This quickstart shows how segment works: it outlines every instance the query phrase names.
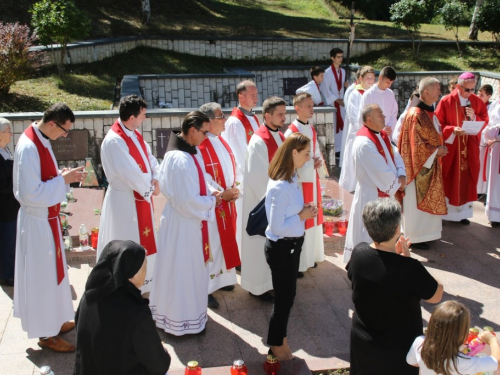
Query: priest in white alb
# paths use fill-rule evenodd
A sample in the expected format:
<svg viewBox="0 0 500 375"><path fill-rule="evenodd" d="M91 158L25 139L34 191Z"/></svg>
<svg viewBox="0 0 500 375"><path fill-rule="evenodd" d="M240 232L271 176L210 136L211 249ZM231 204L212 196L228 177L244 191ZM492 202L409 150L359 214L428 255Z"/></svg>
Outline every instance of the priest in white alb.
<svg viewBox="0 0 500 375"><path fill-rule="evenodd" d="M322 198L319 172L322 172L322 156L318 142L316 130L308 121L313 117L314 111L314 104L310 95L306 93L299 93L294 97L293 102L297 117L289 126L285 134L286 138L295 132L299 132L307 136L311 139L311 157L309 161L305 163L303 167L297 170L298 178L298 184L301 188L305 204L312 203L318 208L318 214L315 218L309 219L305 222L305 238L300 256L299 273L300 278L308 268L316 267L316 262L322 262L324 258Z"/></svg>
<svg viewBox="0 0 500 375"><path fill-rule="evenodd" d="M239 105L233 109L231 115L227 120L225 124L225 129L221 135L233 151L238 171L238 175L241 180L237 181L240 192L244 196L244 182L245 162L247 147L251 138L254 133L260 126L258 118L252 110L257 104L259 99L257 88L254 82L246 80L239 83L236 88L236 95L238 99ZM242 218L243 204L242 199L236 200L236 208L238 215L236 236L240 252L241 248L242 228Z"/></svg>
<svg viewBox="0 0 500 375"><path fill-rule="evenodd" d="M375 83L375 70L370 66L364 66L359 71L358 84L349 96L347 106L347 112L346 121L348 125L344 132L347 136L343 151L342 166L339 183L343 188L350 192L354 192L356 185L356 177L354 171L353 156L352 154L353 144L356 137L356 133L360 130L360 126L358 120L360 109L360 105L364 92L370 88Z"/></svg>
<svg viewBox="0 0 500 375"><path fill-rule="evenodd" d="M444 144L439 121L435 115L433 104L438 101L441 94L440 83L436 78L426 77L420 81L419 86L420 100L416 107L411 107L406 115L402 125L398 142L398 149L405 164L405 169L407 177L407 184L403 201L403 228L405 237L409 238L412 248L426 250L430 248L429 241L433 241L441 238L442 224L442 215L446 215L447 211L443 181L441 157L447 154L447 148Z"/></svg>
<svg viewBox="0 0 500 375"><path fill-rule="evenodd" d="M357 182L349 218L344 250L343 261L348 262L355 246L361 242L371 243L372 241L362 221L362 212L365 204L380 197L394 197L401 201L406 181L404 163L396 148L390 143L389 136L384 132L385 118L380 107L376 103L363 108L361 112L364 125L358 132L353 147L354 166Z"/></svg>
<svg viewBox="0 0 500 375"><path fill-rule="evenodd" d="M66 199L66 194L70 183L82 181L85 176L83 167L59 171L50 141L67 136L75 120L75 116L69 107L62 103L58 103L45 110L42 121L32 123L24 132L17 143L14 157L13 178L14 195L21 205L18 216L14 286L14 305L13 316L21 319L21 326L29 338L39 338L38 345L56 352L74 352L76 347L58 336L74 328L74 322L68 322L74 318L74 312L66 262L59 215L61 202Z"/></svg>
<svg viewBox="0 0 500 375"><path fill-rule="evenodd" d="M101 157L103 168L109 184L103 204L98 237L97 260L106 245L113 240L131 240L140 244L146 249L148 266L146 278L144 284L141 288L142 293L150 292L157 249L153 211L152 196L159 194L158 175L158 162L151 152L150 146L143 138L138 129L146 117L147 102L134 94L121 99L119 106L119 117L112 126L105 137L101 146Z"/></svg>
<svg viewBox="0 0 500 375"><path fill-rule="evenodd" d="M264 101L262 109L264 119L264 123L253 135L248 146L245 177L246 185L243 197L243 228L246 228L249 214L265 195L268 181L268 170L269 164L276 151L283 141L285 136L278 130L284 125L286 118L286 103L283 99L276 97L270 97ZM275 298L268 292L273 289L271 271L265 257L264 248L266 238L259 236L249 236L244 230L242 239L241 256L241 286L252 295L257 297L264 301L273 303Z"/></svg>
<svg viewBox="0 0 500 375"><path fill-rule="evenodd" d="M152 288L150 296L150 305L156 326L168 333L177 336L200 333L205 330L207 319L207 302L209 278L209 268L208 263L212 258L210 246L208 223L215 221L215 207L221 203L223 195L221 192L211 192L207 184L205 167L197 156L197 148L207 137L210 119L200 111L192 111L184 118L181 133L173 132L169 140L165 157L160 166L159 181L161 192L168 200L162 212L159 229L158 250Z"/></svg>
<svg viewBox="0 0 500 375"><path fill-rule="evenodd" d="M356 71L356 80L350 85L346 88L344 96L345 109L346 113L345 122L346 120L345 129L347 131L343 131L342 136L342 151L340 155L339 165L342 166L345 153L345 145L347 141L349 124L348 112L349 102L349 98L352 93L355 89L355 88L359 83L360 74L361 68Z"/></svg>
<svg viewBox="0 0 500 375"><path fill-rule="evenodd" d="M220 134L224 129L225 117L219 103L211 102L201 106L199 110L210 118L208 137L198 147L200 151L197 155L200 161L205 166L207 183L216 191L225 192L225 197L215 210L216 220L208 223L210 243L213 258L213 262L209 262L209 285L208 308L218 308L219 304L212 293L220 289L227 291L233 290L237 280L235 267L241 265L238 247L236 240L236 224L237 214L234 202L239 198L239 191L235 183L238 181L236 163L232 150Z"/></svg>
<svg viewBox="0 0 500 375"><path fill-rule="evenodd" d="M394 92L390 88L396 79L397 75L396 71L391 66L385 66L380 72L377 83L364 93L360 105L360 109L362 109L371 104L377 104L382 110L385 117L385 125L384 130L391 140L392 138L392 133L397 121L398 113L399 111ZM360 110L358 120L360 128L363 126L363 122Z"/></svg>
<svg viewBox="0 0 500 375"><path fill-rule="evenodd" d="M330 52L330 56L332 63L330 67L326 69L323 82L320 88L326 105L332 106L336 108L335 121L335 127L334 140L336 156L340 157L342 140L342 134L344 127L345 114L344 93L345 86L348 84L345 70L341 66L343 59L343 51L339 48L333 48Z"/></svg>
<svg viewBox="0 0 500 375"><path fill-rule="evenodd" d="M492 227L500 227L500 105L496 105L489 113L489 121L488 126L484 129L483 134L488 146L489 157L488 174L488 182L486 204L486 215L488 218Z"/></svg>

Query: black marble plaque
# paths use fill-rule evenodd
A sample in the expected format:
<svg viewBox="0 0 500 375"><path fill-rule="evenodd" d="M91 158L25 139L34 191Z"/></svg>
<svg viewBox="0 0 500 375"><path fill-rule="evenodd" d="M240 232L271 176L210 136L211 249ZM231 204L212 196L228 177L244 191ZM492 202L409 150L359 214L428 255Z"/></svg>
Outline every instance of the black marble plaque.
<svg viewBox="0 0 500 375"><path fill-rule="evenodd" d="M283 83L284 95L295 95L297 89L303 86L308 83L308 78L304 77L300 78L283 78Z"/></svg>
<svg viewBox="0 0 500 375"><path fill-rule="evenodd" d="M173 130L179 131L182 129L178 128L175 128L171 129L156 129L156 156L157 158L161 158L163 159L167 148L168 142Z"/></svg>
<svg viewBox="0 0 500 375"><path fill-rule="evenodd" d="M89 157L89 132L85 129L80 130L71 130L66 137L61 137L55 140L50 140L56 160L59 161L82 160Z"/></svg>

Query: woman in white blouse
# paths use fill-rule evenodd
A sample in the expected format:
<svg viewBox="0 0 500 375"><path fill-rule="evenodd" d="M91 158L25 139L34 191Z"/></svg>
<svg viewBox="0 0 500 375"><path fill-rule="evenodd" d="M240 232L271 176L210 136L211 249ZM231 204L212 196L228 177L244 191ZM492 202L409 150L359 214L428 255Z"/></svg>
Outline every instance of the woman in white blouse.
<svg viewBox="0 0 500 375"><path fill-rule="evenodd" d="M280 360L294 359L286 340L286 333L288 320L296 292L296 282L299 265L301 248L304 240L305 226L305 220L315 217L318 211L313 203L304 203L302 194L297 183L297 169L301 168L310 158L310 138L300 133L294 133L287 138L274 155L268 170L269 180L267 188L265 205L268 222L266 233L265 253L267 262L271 269L275 300L273 312L270 321L267 342L271 347L269 353L274 355Z"/></svg>

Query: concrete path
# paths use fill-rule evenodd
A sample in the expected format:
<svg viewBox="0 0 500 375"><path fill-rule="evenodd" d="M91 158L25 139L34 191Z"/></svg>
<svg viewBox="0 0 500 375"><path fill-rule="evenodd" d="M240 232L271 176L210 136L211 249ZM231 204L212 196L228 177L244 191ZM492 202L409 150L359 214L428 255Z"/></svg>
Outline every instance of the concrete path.
<svg viewBox="0 0 500 375"><path fill-rule="evenodd" d="M481 327L488 325L500 332L500 228L491 228L488 224L482 203L476 202L474 206L474 217L469 226L446 222L443 226L443 239L432 244L430 251L414 251L413 256L424 263L430 272L445 285L445 299L456 299L466 304L472 311L472 324ZM349 353L349 332L351 323L352 307L350 288L342 260L342 241L335 239L326 242L326 260L315 269L309 270L302 279L298 279L298 291L289 324L288 336L289 344L297 357L304 359L311 370L348 367ZM238 286L231 292L216 292L215 296L220 303L219 309L209 311L206 335L193 337L173 337L158 331L166 348L172 357L170 375L181 374L185 364L191 360L198 360L204 369L230 365L234 359L243 359L249 366L252 374L260 374L267 349L265 341L272 306L254 298ZM12 317L12 287L0 287L0 373L12 375L38 374L41 366L50 365L56 375L68 375L73 373L74 354L57 354L37 346L37 339L29 340L21 328L20 320ZM69 274L76 309L92 264L74 260L69 263ZM425 326L433 307L424 303L422 307ZM75 332L68 332L63 338L75 343ZM336 184L330 180L328 189L337 189ZM212 370L206 372L212 374L229 372ZM40 306L41 310L52 306Z"/></svg>

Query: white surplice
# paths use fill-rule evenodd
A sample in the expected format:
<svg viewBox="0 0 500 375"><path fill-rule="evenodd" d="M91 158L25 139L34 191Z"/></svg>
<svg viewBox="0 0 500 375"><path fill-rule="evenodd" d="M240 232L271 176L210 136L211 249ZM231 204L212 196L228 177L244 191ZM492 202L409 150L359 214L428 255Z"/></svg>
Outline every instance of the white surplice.
<svg viewBox="0 0 500 375"><path fill-rule="evenodd" d="M120 125L126 136L130 137L138 149L143 160L149 160L149 163L145 163L148 173L143 173L134 158L130 155L128 147L122 137L110 129L103 141L101 148L101 158L104 171L109 184L103 203L99 229L99 233L97 253L97 260L106 245L113 240L131 240L140 244L139 231L134 191L139 193L149 203L153 192L152 179L158 179L158 162L151 152L149 144L145 142L148 155L145 155L135 133L127 129L120 121ZM148 267L144 285L140 288L142 293L150 292L153 275L156 254L152 254L147 257ZM151 209L151 216L154 227L154 219L153 212ZM156 231L152 230L154 235L156 240Z"/></svg>
<svg viewBox="0 0 500 375"><path fill-rule="evenodd" d="M321 84L320 89L323 96L325 100L325 105L334 106L334 102L338 99L344 99L344 83L346 80L346 73L344 69L340 68L341 89L339 91L335 77L333 71L331 66L326 69L323 82ZM334 138L335 152L342 152L342 130L337 133L336 130L336 125L335 123L334 132ZM347 125L345 120L346 114L345 106L340 105L341 116L344 121L344 129L346 129ZM334 115L334 119L336 119L336 115Z"/></svg>
<svg viewBox="0 0 500 375"><path fill-rule="evenodd" d="M341 143L342 151L340 155L339 165L342 166L345 155L345 146L347 141L349 130L350 125L349 114L349 98L351 94L356 86L356 83L352 83L345 91L344 98L345 109L346 113L345 118L344 130L342 134L342 139Z"/></svg>
<svg viewBox="0 0 500 375"><path fill-rule="evenodd" d="M234 116L230 116L225 123L225 129L221 135L231 148L236 162L237 173L237 177L242 179L236 181L240 184L237 186L240 191L240 195L244 195L245 162L247 150L247 138L244 126L238 118ZM242 236L245 229L243 226L243 199L238 199L235 203L238 216L237 220L236 237L241 257L242 243ZM255 133L259 126L253 116L245 115L248 119Z"/></svg>
<svg viewBox="0 0 500 375"><path fill-rule="evenodd" d="M396 148L392 144L395 162L394 164L385 143L380 134L376 134L383 148L387 158L387 162L377 149L376 145L365 136L357 136L354 142L353 149L354 167L357 180L357 185L352 203L345 243L343 262L347 263L351 256L353 250L356 245L361 242L365 242L369 243L373 242L365 228L362 219L362 212L365 204L370 201L378 199L378 189L392 197L395 195L400 186L397 176L405 176L404 163Z"/></svg>
<svg viewBox="0 0 500 375"><path fill-rule="evenodd" d="M481 133L481 137L479 149L480 151L479 159L480 163L480 168L477 186L477 194L486 194L488 187L488 179L490 156L491 150L486 145L487 140L485 134L487 127L485 127ZM498 109L497 106L498 100L497 100L487 105L489 118L496 113Z"/></svg>
<svg viewBox="0 0 500 375"><path fill-rule="evenodd" d="M299 272L305 272L309 268L314 267L314 262L322 262L324 259L323 225L315 225L305 231L305 237L300 257ZM313 149L313 134L311 125L305 125L296 120L291 123L298 127L299 132L307 136L311 139L311 159L305 163L303 167L297 170L298 178L298 184L302 192L303 189L303 182L313 183L313 202L318 206L318 198L317 193L318 189L317 182L317 173L314 167L314 162L313 157L317 157L322 158L317 139L316 140L316 149ZM285 133L286 138L292 134L292 132L289 127Z"/></svg>
<svg viewBox="0 0 500 375"><path fill-rule="evenodd" d="M271 271L265 257L264 247L265 241L265 237L259 236L249 236L245 230L248 220L248 216L251 211L260 201L265 196L268 180L268 171L269 163L267 146L260 136L254 134L249 143L247 152L245 182L245 192L243 198L243 231L241 253L241 287L255 295L260 295L268 291L273 289ZM278 132L271 132L279 147L282 143Z"/></svg>
<svg viewBox="0 0 500 375"><path fill-rule="evenodd" d="M315 105L319 105L323 100L319 88L318 90L318 86L314 80L311 80L305 85L301 87L296 90L296 94L298 94L304 92L309 93L312 97L314 104Z"/></svg>
<svg viewBox="0 0 500 375"><path fill-rule="evenodd" d="M490 113L489 122L483 133L486 141L490 140L497 141L489 147L490 152L489 157L488 183L486 207L486 214L490 222L500 222L500 175L499 171L500 165L500 137L499 133L500 127L500 105L496 105Z"/></svg>
<svg viewBox="0 0 500 375"><path fill-rule="evenodd" d="M59 286L57 281L56 258L56 248L52 232L48 220L48 208L57 204L66 199L67 186L61 174L50 180L42 182L41 177L40 157L36 145L23 133L16 146L13 172L14 194L21 206L18 214L16 248L14 292L14 316L21 319L22 329L27 332L28 338L47 337L56 336L60 331L62 324L74 318L74 312L65 255L62 251L63 268L65 275ZM58 169L50 142L43 137L34 123L32 125L42 145L49 150L56 168ZM61 241L57 246L63 251L64 247L61 233Z"/></svg>
<svg viewBox="0 0 500 375"><path fill-rule="evenodd" d="M402 215L402 220L404 235L409 238L412 243L419 243L436 240L441 238L442 226L442 215L435 215L418 209L417 206L415 179L405 187L405 195L403 199L403 205L404 209ZM423 167L430 169L434 162L439 163L440 161L436 160L437 148L432 155L427 160ZM433 123L435 128L438 133L441 133L441 129L438 118L434 115L433 118Z"/></svg>
<svg viewBox="0 0 500 375"><path fill-rule="evenodd" d="M197 167L192 157L189 153L178 150L167 151L159 171L159 180L161 192L167 199L160 221L157 258L152 288L150 296L150 305L156 326L173 335L178 336L199 333L204 329L207 319L208 271L210 267L204 263L201 226L202 220L215 221L215 196L200 196L200 184ZM203 173L205 173L204 163L199 163Z"/></svg>
<svg viewBox="0 0 500 375"><path fill-rule="evenodd" d="M209 287L208 292L210 294L223 287L236 284L237 280L236 272L235 268L227 270L226 266L219 233L217 219L208 223L210 244L213 261L208 263L209 271ZM236 180L240 180L234 174L232 161L230 155L218 137L210 133L207 134L209 140L213 146L216 153L221 164L222 171L224 175L226 187L231 188ZM208 169L206 175L207 184L217 190L222 191L224 190L216 183L208 172L213 172ZM197 155L201 166L204 162L200 151Z"/></svg>
<svg viewBox="0 0 500 375"><path fill-rule="evenodd" d="M354 169L353 146L356 135L360 128L358 120L359 111L361 100L363 96L358 90L354 90L349 97L347 107L347 114L346 119L349 124L346 132L347 136L343 152L344 156L342 164L341 174L339 180L339 184L345 189L350 192L354 191L356 186L356 177Z"/></svg>
<svg viewBox="0 0 500 375"><path fill-rule="evenodd" d="M362 113L362 109L371 104L377 104L381 108L383 113L385 117L385 125L390 126L393 130L397 122L398 110L398 105L394 93L391 89L381 90L376 83L371 88L364 92L359 108L358 122L360 127L363 126ZM391 134L390 140L392 136Z"/></svg>

